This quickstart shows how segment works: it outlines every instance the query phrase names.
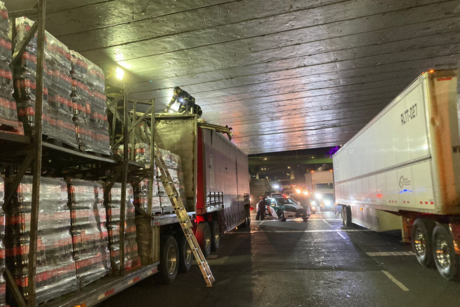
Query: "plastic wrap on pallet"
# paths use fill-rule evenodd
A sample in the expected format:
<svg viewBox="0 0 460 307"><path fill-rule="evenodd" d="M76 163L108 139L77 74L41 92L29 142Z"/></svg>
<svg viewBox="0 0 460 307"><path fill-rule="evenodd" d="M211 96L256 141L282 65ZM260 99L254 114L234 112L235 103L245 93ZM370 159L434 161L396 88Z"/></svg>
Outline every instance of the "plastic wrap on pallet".
<svg viewBox="0 0 460 307"><path fill-rule="evenodd" d="M144 179L138 184L134 190L134 204L146 212L148 212L148 199L149 183L149 179ZM160 198L158 192L158 182L155 180L153 184L152 197L152 215L157 215L155 214L161 213L161 207ZM156 177L156 174L153 175Z"/></svg>
<svg viewBox="0 0 460 307"><path fill-rule="evenodd" d="M163 149L159 148L159 153L160 151L163 160L167 168L172 168L171 152L168 150Z"/></svg>
<svg viewBox="0 0 460 307"><path fill-rule="evenodd" d="M90 122L88 119L78 119L74 118L74 121L76 129L76 134L80 149L84 151L98 153L106 155L111 155L112 153L110 146L110 138L108 134L108 130L100 127L100 126Z"/></svg>
<svg viewBox="0 0 460 307"><path fill-rule="evenodd" d="M107 271L110 272L112 268L111 267L109 244L107 224L107 219L106 210L104 204L104 193L103 186L98 183L95 188L96 197L96 201L94 205L94 214L96 219L97 227L101 233L103 245L102 243L101 253L103 258L103 263Z"/></svg>
<svg viewBox="0 0 460 307"><path fill-rule="evenodd" d="M121 193L121 184L116 183L112 188L105 201L107 213L107 225L109 237L109 246L111 257L111 263L112 267L115 271L119 271L120 265L120 227ZM133 203L133 187L128 183L126 194L125 221L124 229L125 237L125 269L128 271L139 266L140 266L140 259L138 255L138 251L136 239L135 210Z"/></svg>
<svg viewBox="0 0 460 307"><path fill-rule="evenodd" d="M95 213L95 206L98 202L97 195L97 190L98 184L90 181L76 180L68 180L69 196L69 206L71 210L71 231L73 243L73 254L76 264L76 271L81 287L87 286L86 285L101 278L109 273L105 251L108 247L107 241L103 240L103 235L100 228Z"/></svg>
<svg viewBox="0 0 460 307"><path fill-rule="evenodd" d="M111 155L110 143L110 139L108 133L108 122L106 112L105 79L103 70L77 52L71 50L71 75L73 79L73 84L72 99L76 118L77 134L79 134L78 141L81 150Z"/></svg>
<svg viewBox="0 0 460 307"><path fill-rule="evenodd" d="M95 90L103 94L105 90L105 76L103 70L99 67L77 52L72 50L71 52L72 60L72 78L86 84Z"/></svg>
<svg viewBox="0 0 460 307"><path fill-rule="evenodd" d="M45 47L43 113L44 126L43 134L51 138L71 146L77 148L76 134L70 131L76 128L72 122L73 111L73 104L71 96L72 90L72 79L70 74L71 66L71 57L70 50L52 35L46 31L45 38ZM19 62L13 68L14 90L14 97L17 103L17 114L19 119L24 125L25 131L30 134L34 128L36 93L37 46L37 35L35 35L28 45ZM17 48L33 25L34 22L24 17L16 18L16 29L17 35L14 43Z"/></svg>
<svg viewBox="0 0 460 307"><path fill-rule="evenodd" d="M38 228L36 280L36 299L38 304L74 291L78 288L75 265L72 255L73 251L72 238L70 231L71 222L70 213L67 203L67 187L66 182L60 179L42 178L40 188L40 198L38 222ZM5 238L6 254L6 262L21 292L27 299L29 246L32 192L32 177L24 176L20 183L6 214L6 234Z"/></svg>
<svg viewBox="0 0 460 307"><path fill-rule="evenodd" d="M4 182L2 177L0 175L0 306L6 306L6 285L5 280L3 276L5 269L5 248L4 244L5 228L5 215L3 211L2 207L4 203L5 187ZM0 6L1 8L1 3Z"/></svg>
<svg viewBox="0 0 460 307"><path fill-rule="evenodd" d="M180 156L173 153L167 150L159 149L162 155L164 161L168 168L168 171L183 203L186 204L185 191L184 181ZM173 212L173 207L169 198L166 193L162 183L160 181L158 184L158 195L160 196L160 200L162 211L162 213L168 213ZM161 174L161 171L158 172Z"/></svg>
<svg viewBox="0 0 460 307"><path fill-rule="evenodd" d="M120 156L122 159L124 156L124 146L122 143L121 146L120 144L116 150L115 149L115 154ZM128 157L132 156L131 155L131 145L132 144L128 143Z"/></svg>
<svg viewBox="0 0 460 307"><path fill-rule="evenodd" d="M13 80L12 73L9 66L12 60L12 43L8 36L9 31L8 16L8 12L3 2L0 2L1 15L0 18L0 118L12 121L18 121L16 104L12 96L14 88L13 87Z"/></svg>
<svg viewBox="0 0 460 307"><path fill-rule="evenodd" d="M135 146L135 161L144 164L148 169L150 166L150 156L151 154L150 149L150 145L146 143L137 143Z"/></svg>

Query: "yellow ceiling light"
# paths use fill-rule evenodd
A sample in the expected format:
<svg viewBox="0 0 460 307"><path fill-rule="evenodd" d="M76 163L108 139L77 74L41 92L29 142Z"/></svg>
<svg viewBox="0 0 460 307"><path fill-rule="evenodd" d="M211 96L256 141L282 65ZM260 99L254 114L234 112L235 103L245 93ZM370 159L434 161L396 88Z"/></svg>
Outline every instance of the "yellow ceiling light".
<svg viewBox="0 0 460 307"><path fill-rule="evenodd" d="M122 80L123 80L124 74L125 73L123 69L119 67L117 67L116 71L116 75L117 79Z"/></svg>

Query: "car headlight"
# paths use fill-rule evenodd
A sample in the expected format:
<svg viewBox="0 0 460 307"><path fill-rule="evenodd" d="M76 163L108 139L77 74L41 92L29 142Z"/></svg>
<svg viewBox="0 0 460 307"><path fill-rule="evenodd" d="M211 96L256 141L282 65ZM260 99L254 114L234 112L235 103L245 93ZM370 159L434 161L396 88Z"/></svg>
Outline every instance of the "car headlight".
<svg viewBox="0 0 460 307"><path fill-rule="evenodd" d="M306 191L303 192L304 195L308 195L308 192Z"/></svg>
<svg viewBox="0 0 460 307"><path fill-rule="evenodd" d="M316 201L312 201L311 200L310 205L315 206L316 205Z"/></svg>
<svg viewBox="0 0 460 307"><path fill-rule="evenodd" d="M315 197L317 200L321 200L322 199L322 195L319 193L315 193Z"/></svg>

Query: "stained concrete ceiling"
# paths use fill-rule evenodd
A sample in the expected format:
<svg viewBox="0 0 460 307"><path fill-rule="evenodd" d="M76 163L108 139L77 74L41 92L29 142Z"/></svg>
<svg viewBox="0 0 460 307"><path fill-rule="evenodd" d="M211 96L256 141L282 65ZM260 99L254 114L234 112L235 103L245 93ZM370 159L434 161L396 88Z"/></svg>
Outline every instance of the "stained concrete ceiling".
<svg viewBox="0 0 460 307"><path fill-rule="evenodd" d="M113 61L133 73L129 77L131 98L144 101L155 97L158 111L162 110L170 98L173 86L180 86L194 96L203 109L207 121L233 127L235 133L234 142L249 154L335 146L346 142L415 78L421 72L428 69L456 68L460 53L460 1L412 0L356 0L352 1L336 0L116 0L48 0L48 12L47 29L71 48L78 51L106 69L113 66ZM5 0L9 10L25 9L34 5L35 0Z"/></svg>

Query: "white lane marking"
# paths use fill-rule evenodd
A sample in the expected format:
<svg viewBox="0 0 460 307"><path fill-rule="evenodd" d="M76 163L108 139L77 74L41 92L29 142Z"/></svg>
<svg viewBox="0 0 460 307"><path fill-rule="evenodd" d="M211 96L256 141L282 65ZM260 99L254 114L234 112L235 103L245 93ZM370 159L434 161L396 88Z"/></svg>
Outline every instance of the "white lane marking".
<svg viewBox="0 0 460 307"><path fill-rule="evenodd" d="M338 232L340 231L330 229L332 230L262 230L242 231L238 231L226 233L229 234L235 234L235 235L247 233L313 233L334 232ZM362 229L364 230L358 229L350 229L348 230L342 230L339 232L369 232L372 230L368 230Z"/></svg>
<svg viewBox="0 0 460 307"><path fill-rule="evenodd" d="M333 226L326 221L327 220L323 220L323 222L330 226L331 227Z"/></svg>
<svg viewBox="0 0 460 307"><path fill-rule="evenodd" d="M368 252L367 255L373 257L391 256L412 256L416 255L412 252Z"/></svg>
<svg viewBox="0 0 460 307"><path fill-rule="evenodd" d="M339 232L336 233L339 234L345 241L346 239L346 237L342 234Z"/></svg>
<svg viewBox="0 0 460 307"><path fill-rule="evenodd" d="M394 283L402 290L405 291L409 291L409 289L403 284L399 281L392 275L387 271L383 270L381 271Z"/></svg>

